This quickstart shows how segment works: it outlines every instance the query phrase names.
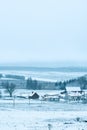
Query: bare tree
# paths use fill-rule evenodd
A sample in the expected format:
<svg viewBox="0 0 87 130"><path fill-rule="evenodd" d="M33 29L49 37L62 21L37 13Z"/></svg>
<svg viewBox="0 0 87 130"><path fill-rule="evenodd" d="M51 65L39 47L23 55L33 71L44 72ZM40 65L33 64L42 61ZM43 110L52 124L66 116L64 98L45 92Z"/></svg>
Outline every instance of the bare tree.
<svg viewBox="0 0 87 130"><path fill-rule="evenodd" d="M14 90L15 92L16 85L12 83L11 84L7 82L4 86L7 92L9 93L10 97L14 96L13 95Z"/></svg>

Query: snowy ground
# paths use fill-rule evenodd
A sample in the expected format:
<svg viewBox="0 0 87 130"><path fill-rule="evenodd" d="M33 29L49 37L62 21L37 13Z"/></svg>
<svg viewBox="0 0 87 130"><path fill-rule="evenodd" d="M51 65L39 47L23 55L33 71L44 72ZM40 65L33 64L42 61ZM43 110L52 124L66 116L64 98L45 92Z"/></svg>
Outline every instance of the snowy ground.
<svg viewBox="0 0 87 130"><path fill-rule="evenodd" d="M31 100L29 104L29 102L28 99L16 99L14 104L13 100L0 99L0 130L49 130L48 128L48 124L51 124L52 126L50 130L87 130L87 104L83 104L79 103L75 104L76 103L66 103L50 102L46 102L38 100Z"/></svg>
<svg viewBox="0 0 87 130"><path fill-rule="evenodd" d="M9 70L3 70L1 71L0 69L0 73L2 73L4 75L8 74L15 75L25 76L26 79L30 77L33 79L39 80L42 81L52 81L50 82L63 81L68 80L82 76L87 74L87 72L80 72L82 71L76 72L68 72L60 71L62 72L52 71L23 71Z"/></svg>
<svg viewBox="0 0 87 130"><path fill-rule="evenodd" d="M31 100L30 103L28 99L15 99L15 101L9 99L5 99L4 96L1 100L0 98L0 130L83 130L87 130L87 104L77 103L66 103L60 102L62 103L56 102L46 102L38 100ZM55 81L66 80L78 77L83 75L86 73L80 72L82 73L74 72L70 73L58 72L46 72L40 73L42 72L22 71L1 71L1 73L6 74L11 74L24 75L27 79L27 77L31 77L34 79L45 80L50 81ZM24 95L24 94L29 96L30 94L31 93L25 90L17 90L17 92L13 95L20 95L18 96ZM59 93L56 91L50 91L44 90L46 91L38 91L36 92L42 96L42 95L51 93L52 94ZM48 129L48 125L49 123L52 127L49 129ZM1 90L0 91L2 91L2 96L4 92Z"/></svg>

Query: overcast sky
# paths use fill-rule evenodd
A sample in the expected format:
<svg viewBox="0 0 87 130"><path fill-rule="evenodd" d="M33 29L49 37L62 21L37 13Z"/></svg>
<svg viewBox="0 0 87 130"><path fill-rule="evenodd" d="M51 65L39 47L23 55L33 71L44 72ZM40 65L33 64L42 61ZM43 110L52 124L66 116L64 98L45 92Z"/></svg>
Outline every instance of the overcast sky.
<svg viewBox="0 0 87 130"><path fill-rule="evenodd" d="M0 2L0 64L20 64L22 63L28 65L33 65L41 63L44 65L46 63L50 65L50 63L56 63L75 64L80 63L86 65L87 61L87 0L13 0L3 0L1 1Z"/></svg>

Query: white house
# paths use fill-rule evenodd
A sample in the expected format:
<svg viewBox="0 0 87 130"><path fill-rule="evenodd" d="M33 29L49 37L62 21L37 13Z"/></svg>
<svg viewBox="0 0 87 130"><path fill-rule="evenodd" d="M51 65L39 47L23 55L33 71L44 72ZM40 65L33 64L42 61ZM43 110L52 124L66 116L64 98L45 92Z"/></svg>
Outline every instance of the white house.
<svg viewBox="0 0 87 130"><path fill-rule="evenodd" d="M74 87L70 86L71 87L66 87L67 96L69 100L73 100L76 101L80 100L83 94L83 93L80 88L81 87L76 87L78 86Z"/></svg>

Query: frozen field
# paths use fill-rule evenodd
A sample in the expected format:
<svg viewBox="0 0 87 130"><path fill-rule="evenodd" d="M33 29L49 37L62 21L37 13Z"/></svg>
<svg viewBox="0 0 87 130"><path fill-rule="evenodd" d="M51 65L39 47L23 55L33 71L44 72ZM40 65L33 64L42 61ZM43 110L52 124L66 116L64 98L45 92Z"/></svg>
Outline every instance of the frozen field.
<svg viewBox="0 0 87 130"><path fill-rule="evenodd" d="M87 104L83 104L79 103L75 104L76 103L67 103L49 102L44 102L37 100L31 100L29 104L29 102L28 99L17 99L15 100L15 104L13 104L13 100L5 100L1 99L0 102L0 130L49 130L48 127L48 124L51 124L52 126L51 130L87 130Z"/></svg>

